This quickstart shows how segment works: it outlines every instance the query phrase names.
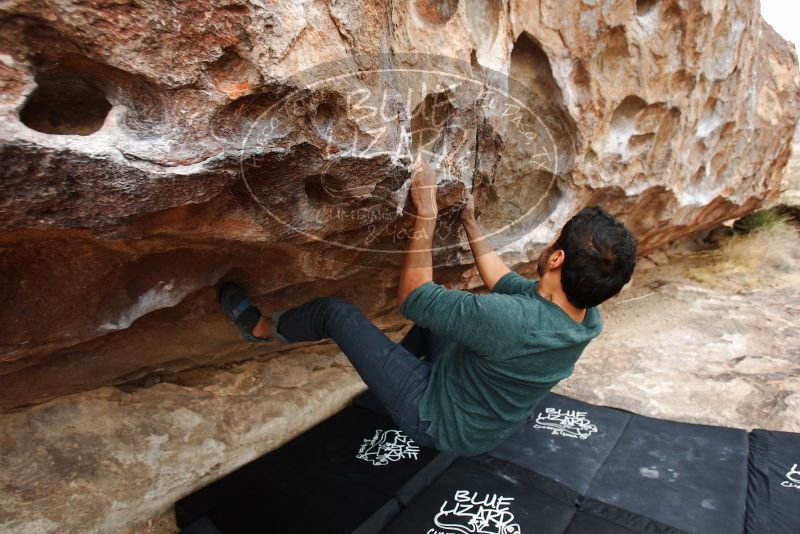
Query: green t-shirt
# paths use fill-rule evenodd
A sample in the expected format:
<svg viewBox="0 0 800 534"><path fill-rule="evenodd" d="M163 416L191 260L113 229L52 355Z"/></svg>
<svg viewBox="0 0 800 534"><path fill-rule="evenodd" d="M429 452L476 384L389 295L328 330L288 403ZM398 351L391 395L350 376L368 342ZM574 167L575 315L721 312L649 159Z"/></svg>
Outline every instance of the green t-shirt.
<svg viewBox="0 0 800 534"><path fill-rule="evenodd" d="M440 450L463 455L481 454L495 447L525 422L539 401L559 382L572 374L575 363L588 343L602 331L602 321L598 307L589 308L583 321L579 324L559 306L542 297L537 291L538 283L511 271L499 279L489 294L477 294L462 290L451 290L430 280L412 290L401 304L400 311L406 318L446 339L432 367L427 388L420 399L420 421L432 421L428 432Z"/></svg>

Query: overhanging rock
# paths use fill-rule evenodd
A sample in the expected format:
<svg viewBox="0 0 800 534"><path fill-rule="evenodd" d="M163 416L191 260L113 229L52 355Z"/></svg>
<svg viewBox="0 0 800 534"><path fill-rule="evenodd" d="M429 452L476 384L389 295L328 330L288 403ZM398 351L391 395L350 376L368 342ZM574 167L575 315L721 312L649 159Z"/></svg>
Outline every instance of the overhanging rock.
<svg viewBox="0 0 800 534"><path fill-rule="evenodd" d="M757 2L749 0L702 6L696 3L644 0L593 5L549 1L417 1L280 3L267 9L250 3L142 2L99 8L93 3L7 1L0 12L1 165L0 200L2 303L0 319L0 409L36 402L64 393L167 371L246 358L264 350L243 344L215 305L213 285L226 276L245 283L264 311L295 305L312 296L341 293L372 314L395 306L396 268L411 222L407 192L412 154L420 151L435 161L440 175L437 280L458 287L474 285L468 249L461 241L456 217L466 189L475 188L483 223L510 264L528 263L571 215L586 204L601 203L627 223L645 250L750 211L777 191L799 111L797 53L760 18Z"/></svg>

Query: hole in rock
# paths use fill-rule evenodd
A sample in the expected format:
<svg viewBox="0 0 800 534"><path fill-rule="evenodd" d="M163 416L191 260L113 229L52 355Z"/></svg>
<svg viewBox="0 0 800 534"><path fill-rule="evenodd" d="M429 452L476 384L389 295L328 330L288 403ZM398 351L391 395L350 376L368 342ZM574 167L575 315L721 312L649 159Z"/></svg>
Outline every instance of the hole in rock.
<svg viewBox="0 0 800 534"><path fill-rule="evenodd" d="M347 186L346 180L340 177L328 174L316 174L308 177L304 179L304 184L305 192L311 202L326 204L336 204L341 203L353 196Z"/></svg>
<svg viewBox="0 0 800 534"><path fill-rule="evenodd" d="M729 121L725 123L720 131L719 140L720 142L735 139L733 135L736 128L736 123L733 121Z"/></svg>
<svg viewBox="0 0 800 534"><path fill-rule="evenodd" d="M548 57L540 45L526 33L522 33L515 42L511 57L511 78L524 84L538 96L548 102L555 104L560 104L562 99L561 91L553 76L551 67Z"/></svg>
<svg viewBox="0 0 800 534"><path fill-rule="evenodd" d="M324 139L328 140L331 136L336 122L335 112L332 105L328 102L324 102L316 108L312 121L316 129Z"/></svg>
<svg viewBox="0 0 800 534"><path fill-rule="evenodd" d="M672 74L670 81L670 93L680 96L688 96L693 90L696 84L696 81L694 77L684 69L681 69Z"/></svg>
<svg viewBox="0 0 800 534"><path fill-rule="evenodd" d="M221 6L220 8L222 11L230 13L234 15L241 16L248 15L250 12L250 8L248 5L228 4L230 5Z"/></svg>
<svg viewBox="0 0 800 534"><path fill-rule="evenodd" d="M585 93L589 91L591 80L590 76L583 61L579 60L574 63L571 75L572 82L580 92Z"/></svg>
<svg viewBox="0 0 800 534"><path fill-rule="evenodd" d="M628 141L628 149L635 153L645 153L651 149L655 135L654 133L646 133L642 134L637 134L630 137Z"/></svg>
<svg viewBox="0 0 800 534"><path fill-rule="evenodd" d="M706 175L706 170L705 165L700 165L690 179L690 185L696 185L694 186L702 185L705 179Z"/></svg>
<svg viewBox="0 0 800 534"><path fill-rule="evenodd" d="M509 90L511 95L526 103L529 110L535 114L538 125L533 126L540 138L549 138L548 143L557 145L558 156L552 160L559 175L572 165L574 151L574 137L576 129L575 123L564 105L562 91L554 76L548 56L539 42L524 31L516 39L511 55L510 75L511 79Z"/></svg>
<svg viewBox="0 0 800 534"><path fill-rule="evenodd" d="M449 21L455 13L458 7L458 0L415 0L415 7L416 11L421 18L427 22L435 24L443 24Z"/></svg>
<svg viewBox="0 0 800 534"><path fill-rule="evenodd" d="M563 195L559 187L559 180L571 172L574 150L573 143L574 123L563 105L562 92L554 77L549 59L541 44L526 32L522 32L515 41L511 56L509 78L509 93L516 101L524 104L524 108L514 121L510 120L502 126L503 144L500 162L481 206L486 232L492 232L492 241L501 247L516 241L550 217ZM530 136L522 132L531 132Z"/></svg>
<svg viewBox="0 0 800 534"><path fill-rule="evenodd" d="M715 177L716 180L721 181L726 173L728 165L728 157L722 153L718 153L714 155L711 161L710 168L710 174Z"/></svg>
<svg viewBox="0 0 800 534"><path fill-rule="evenodd" d="M299 94L286 104L287 109L297 115L304 114L304 121L311 134L315 134L320 138L308 140L316 145L320 141L332 147L350 147L362 140L354 130L353 123L350 119L355 116L360 118L364 116L361 111L354 111L353 104L342 94L334 91L328 92L328 91L305 95Z"/></svg>
<svg viewBox="0 0 800 534"><path fill-rule="evenodd" d="M658 0L637 0L636 5L636 10L637 16L645 16L650 13L657 4Z"/></svg>
<svg viewBox="0 0 800 534"><path fill-rule="evenodd" d="M102 88L92 80L78 74L65 72L46 72L36 76L37 87L29 97L20 114L20 120L31 129L48 134L67 135L89 135L100 129L112 106L108 101Z"/></svg>
<svg viewBox="0 0 800 534"><path fill-rule="evenodd" d="M631 54L624 26L616 26L605 32L596 46L597 51L593 58L594 68L600 77L604 78L606 83L615 84L620 80L630 76L633 68L631 61Z"/></svg>
<svg viewBox="0 0 800 534"><path fill-rule="evenodd" d="M259 71L251 62L243 58L234 50L229 48L216 60L207 66L206 71L209 79L216 89L227 94L230 98L238 98L244 95L250 94L253 88L259 85L261 78Z"/></svg>
<svg viewBox="0 0 800 534"><path fill-rule="evenodd" d="M632 127L636 116L647 107L647 103L641 98L635 95L629 95L621 102L612 114L611 123L612 129L617 130L624 129L627 125Z"/></svg>
<svg viewBox="0 0 800 534"><path fill-rule="evenodd" d="M259 93L243 96L233 101L214 114L211 120L212 132L216 139L228 143L241 149L248 149L268 144L287 135L292 130L292 121L286 115L285 108L276 95L269 93Z"/></svg>

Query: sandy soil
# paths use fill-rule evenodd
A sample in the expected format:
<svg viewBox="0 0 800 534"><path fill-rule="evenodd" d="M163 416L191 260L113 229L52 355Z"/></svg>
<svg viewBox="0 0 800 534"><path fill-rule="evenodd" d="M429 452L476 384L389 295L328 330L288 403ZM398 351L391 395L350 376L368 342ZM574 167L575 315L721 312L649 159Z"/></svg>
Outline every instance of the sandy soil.
<svg viewBox="0 0 800 534"><path fill-rule="evenodd" d="M655 417L744 428L763 428L800 432L800 240L795 229L786 227L733 241L715 250L697 250L704 245L697 238L683 240L669 249L642 258L630 287L600 307L605 321L603 333L588 346L573 375L555 390L587 401L624 408Z"/></svg>

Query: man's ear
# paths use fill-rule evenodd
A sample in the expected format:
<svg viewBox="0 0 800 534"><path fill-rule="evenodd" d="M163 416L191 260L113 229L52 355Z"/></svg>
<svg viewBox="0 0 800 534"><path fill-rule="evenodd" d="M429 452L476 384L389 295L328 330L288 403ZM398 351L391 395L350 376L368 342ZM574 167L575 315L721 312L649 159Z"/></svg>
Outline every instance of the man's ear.
<svg viewBox="0 0 800 534"><path fill-rule="evenodd" d="M548 267L551 269L556 269L562 266L565 258L565 253L563 249L558 249L551 253L550 257L548 261Z"/></svg>

